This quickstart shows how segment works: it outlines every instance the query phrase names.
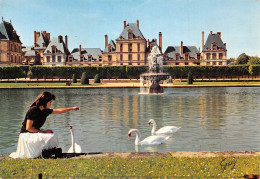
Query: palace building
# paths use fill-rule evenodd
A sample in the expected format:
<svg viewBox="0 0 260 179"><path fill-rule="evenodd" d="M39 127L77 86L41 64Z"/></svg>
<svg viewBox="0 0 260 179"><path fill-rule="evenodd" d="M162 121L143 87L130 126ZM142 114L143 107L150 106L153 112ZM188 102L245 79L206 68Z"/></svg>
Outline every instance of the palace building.
<svg viewBox="0 0 260 179"><path fill-rule="evenodd" d="M215 35L211 30L204 46L204 30L202 33L202 49L203 49L201 54L202 60L202 64L205 65L227 65L227 54L226 43L223 43L221 36L221 32L217 32Z"/></svg>
<svg viewBox="0 0 260 179"><path fill-rule="evenodd" d="M3 20L3 18L2 17L2 22L0 25L0 65L20 65L22 64L23 56L22 47L22 43L20 39L20 36L17 35L16 31L13 26L10 20L10 23Z"/></svg>
<svg viewBox="0 0 260 179"><path fill-rule="evenodd" d="M148 55L151 51L152 45L157 45L156 41L155 40L150 43L149 40L147 41L140 30L139 25L139 21L138 19L136 23L128 23L127 25L125 20L124 23L124 27L122 32L119 36L115 41L111 40L108 44L108 35L105 35L105 50L103 51L102 58L102 65L110 65L114 66L127 65L146 65L148 64L147 59ZM160 32L159 36L161 37L162 35ZM159 40L162 40L162 38L159 38ZM160 42L161 45L161 41Z"/></svg>

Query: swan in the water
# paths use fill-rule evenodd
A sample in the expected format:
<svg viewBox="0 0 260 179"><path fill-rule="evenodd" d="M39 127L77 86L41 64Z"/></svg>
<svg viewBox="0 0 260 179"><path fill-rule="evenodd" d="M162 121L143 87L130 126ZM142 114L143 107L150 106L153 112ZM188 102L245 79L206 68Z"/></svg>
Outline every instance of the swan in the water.
<svg viewBox="0 0 260 179"><path fill-rule="evenodd" d="M169 137L170 136L164 137L166 136L150 136L146 138L141 141L140 142L141 138L141 137L140 133L138 129L130 129L128 133L128 138L130 139L132 133L136 133L135 145L156 145L164 143Z"/></svg>
<svg viewBox="0 0 260 179"><path fill-rule="evenodd" d="M81 153L82 152L81 147L81 146L76 143L75 144L74 135L74 131L72 126L68 127L70 128L71 136L71 142L72 144L67 153Z"/></svg>
<svg viewBox="0 0 260 179"><path fill-rule="evenodd" d="M152 134L161 134L170 133L174 133L178 131L181 127L171 126L167 126L163 127L156 131L155 132L156 128L156 122L152 119L150 119L148 123L148 126L150 126L150 124L153 124L153 127L151 131Z"/></svg>

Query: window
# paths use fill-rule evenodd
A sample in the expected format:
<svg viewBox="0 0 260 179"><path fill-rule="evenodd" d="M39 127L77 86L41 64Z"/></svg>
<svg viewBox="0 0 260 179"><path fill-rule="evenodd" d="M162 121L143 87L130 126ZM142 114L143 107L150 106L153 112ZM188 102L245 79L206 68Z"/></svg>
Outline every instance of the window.
<svg viewBox="0 0 260 179"><path fill-rule="evenodd" d="M61 60L61 56L58 56L58 61L60 64Z"/></svg>
<svg viewBox="0 0 260 179"><path fill-rule="evenodd" d="M128 44L128 51L131 52L132 52L132 44L130 44L132 43Z"/></svg>
<svg viewBox="0 0 260 179"><path fill-rule="evenodd" d="M179 63L176 63L176 65L179 65Z"/></svg>
<svg viewBox="0 0 260 179"><path fill-rule="evenodd" d="M102 61L102 57L103 56L99 55L99 61Z"/></svg>
<svg viewBox="0 0 260 179"><path fill-rule="evenodd" d="M123 55L121 53L120 57L120 61L123 61Z"/></svg>
<svg viewBox="0 0 260 179"><path fill-rule="evenodd" d="M209 61L210 57L210 53L207 53L207 58Z"/></svg>
<svg viewBox="0 0 260 179"><path fill-rule="evenodd" d="M215 44L212 45L213 50L217 50L217 45Z"/></svg>
<svg viewBox="0 0 260 179"><path fill-rule="evenodd" d="M123 52L123 44L120 44L120 52Z"/></svg>
<svg viewBox="0 0 260 179"><path fill-rule="evenodd" d="M112 61L112 56L110 55L108 55L108 61Z"/></svg>
<svg viewBox="0 0 260 179"><path fill-rule="evenodd" d="M138 61L140 61L140 54L138 54Z"/></svg>
<svg viewBox="0 0 260 179"><path fill-rule="evenodd" d="M222 62L219 62L219 65L222 65Z"/></svg>
<svg viewBox="0 0 260 179"><path fill-rule="evenodd" d="M188 63L185 63L185 65L188 65Z"/></svg>
<svg viewBox="0 0 260 179"><path fill-rule="evenodd" d="M176 60L180 60L180 54L176 54Z"/></svg>
<svg viewBox="0 0 260 179"><path fill-rule="evenodd" d="M50 56L47 56L46 59L46 60L49 64L50 60Z"/></svg>
<svg viewBox="0 0 260 179"><path fill-rule="evenodd" d="M110 45L108 46L109 52L112 52L112 45Z"/></svg>
<svg viewBox="0 0 260 179"><path fill-rule="evenodd" d="M189 54L187 52L185 55L185 60L188 60L189 58Z"/></svg>
<svg viewBox="0 0 260 179"><path fill-rule="evenodd" d="M128 39L133 39L133 34L132 30L128 30Z"/></svg>
<svg viewBox="0 0 260 179"><path fill-rule="evenodd" d="M92 56L90 54L88 57L88 61L91 61L92 60Z"/></svg>
<svg viewBox="0 0 260 179"><path fill-rule="evenodd" d="M138 52L140 52L140 42L139 44L138 42L137 47Z"/></svg>
<svg viewBox="0 0 260 179"><path fill-rule="evenodd" d="M201 55L199 54L197 54L197 59L200 60Z"/></svg>
<svg viewBox="0 0 260 179"><path fill-rule="evenodd" d="M52 58L52 62L55 62L55 56L53 54Z"/></svg>
<svg viewBox="0 0 260 179"><path fill-rule="evenodd" d="M70 62L72 62L73 57L70 56L69 59Z"/></svg>
<svg viewBox="0 0 260 179"><path fill-rule="evenodd" d="M221 52L219 55L219 59L223 59L223 54Z"/></svg>
<svg viewBox="0 0 260 179"><path fill-rule="evenodd" d="M216 53L213 53L212 56L213 59L216 59Z"/></svg>
<svg viewBox="0 0 260 179"><path fill-rule="evenodd" d="M83 62L84 60L84 56L80 56L80 61Z"/></svg>
<svg viewBox="0 0 260 179"><path fill-rule="evenodd" d="M128 56L128 60L131 61L132 59L132 54L129 54Z"/></svg>
<svg viewBox="0 0 260 179"><path fill-rule="evenodd" d="M56 47L54 46L52 46L52 53L56 53Z"/></svg>

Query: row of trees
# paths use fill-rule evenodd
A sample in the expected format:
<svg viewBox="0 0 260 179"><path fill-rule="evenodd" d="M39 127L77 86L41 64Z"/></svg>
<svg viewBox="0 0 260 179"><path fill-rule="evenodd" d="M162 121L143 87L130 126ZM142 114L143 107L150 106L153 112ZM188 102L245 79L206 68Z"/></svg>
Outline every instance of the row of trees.
<svg viewBox="0 0 260 179"><path fill-rule="evenodd" d="M0 79L10 79L30 77L33 78L59 78L72 79L73 76L78 79L81 78L83 73L85 72L88 79L92 79L98 74L100 79L139 79L140 75L148 70L148 66L107 66L103 67L85 66L77 66L79 67L71 66L52 67L42 66L12 66L8 67L0 67ZM164 72L170 74L172 78L187 78L190 72L193 76L199 78L210 78L235 76L250 75L260 75L260 65L230 65L226 66L164 66Z"/></svg>
<svg viewBox="0 0 260 179"><path fill-rule="evenodd" d="M227 63L229 64L236 65L246 65L244 64L251 65L260 65L260 57L254 56L248 56L247 54L243 53L239 55L237 59L233 58L228 59Z"/></svg>

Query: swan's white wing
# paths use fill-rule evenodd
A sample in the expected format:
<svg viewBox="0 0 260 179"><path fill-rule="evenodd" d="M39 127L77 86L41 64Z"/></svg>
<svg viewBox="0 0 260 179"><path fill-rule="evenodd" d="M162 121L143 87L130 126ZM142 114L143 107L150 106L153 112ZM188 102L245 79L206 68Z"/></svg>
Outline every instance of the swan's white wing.
<svg viewBox="0 0 260 179"><path fill-rule="evenodd" d="M167 137L161 136L150 136L146 138L139 143L141 145L156 145L164 143L169 137L168 135Z"/></svg>
<svg viewBox="0 0 260 179"><path fill-rule="evenodd" d="M174 133L178 131L180 128L181 127L171 126L167 126L160 128L157 132L156 130L156 134L170 133Z"/></svg>
<svg viewBox="0 0 260 179"><path fill-rule="evenodd" d="M76 143L75 144L75 153L82 153L82 151L81 146ZM73 153L73 147L71 146L68 151L67 153Z"/></svg>

